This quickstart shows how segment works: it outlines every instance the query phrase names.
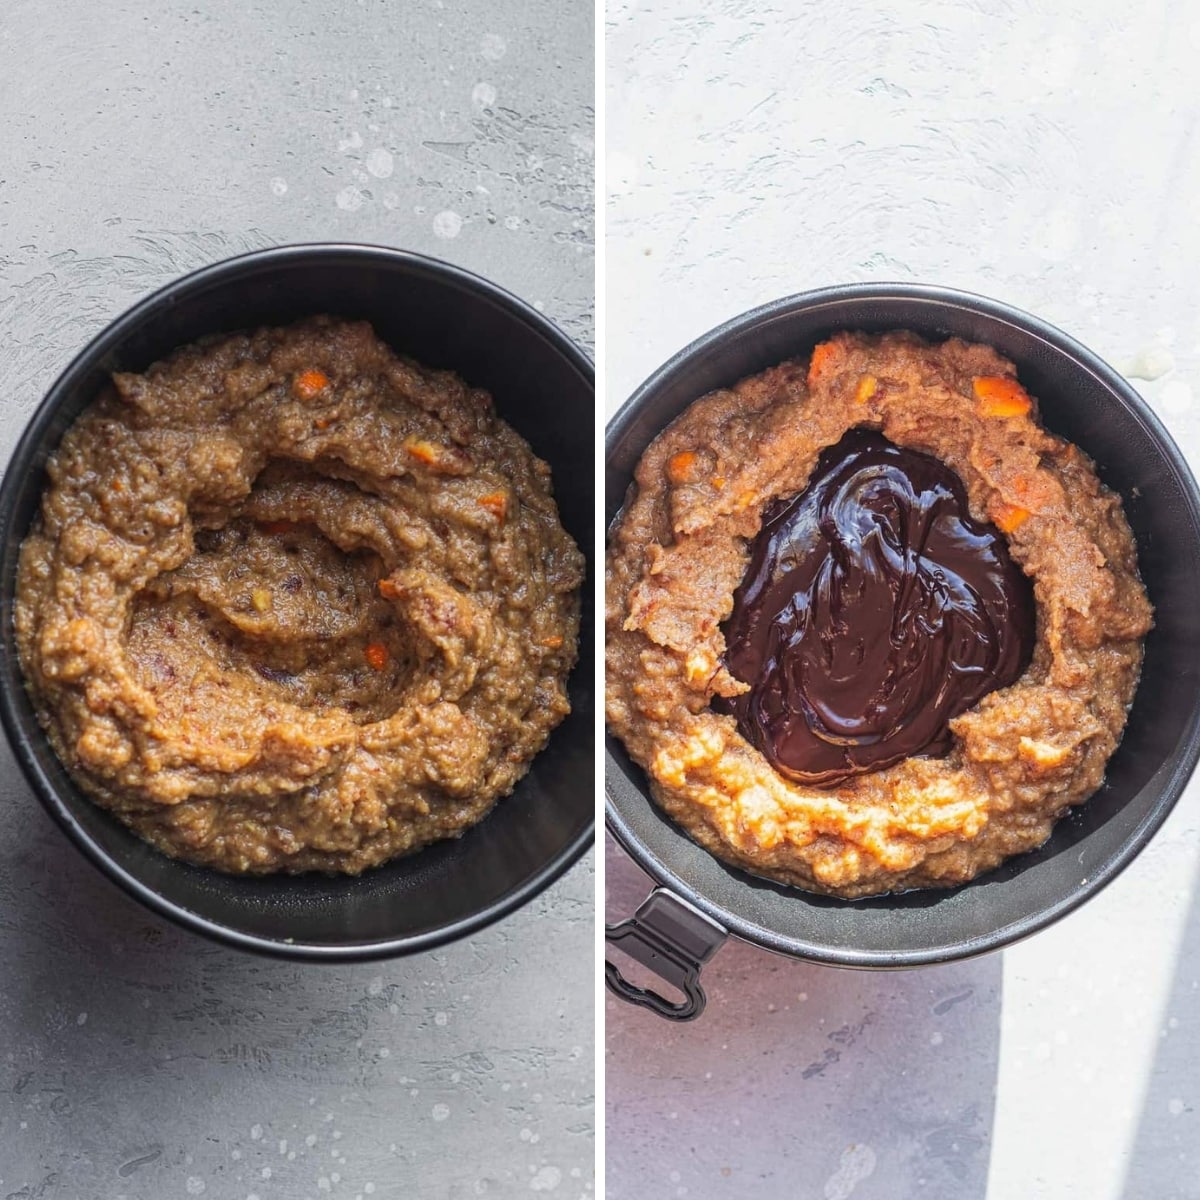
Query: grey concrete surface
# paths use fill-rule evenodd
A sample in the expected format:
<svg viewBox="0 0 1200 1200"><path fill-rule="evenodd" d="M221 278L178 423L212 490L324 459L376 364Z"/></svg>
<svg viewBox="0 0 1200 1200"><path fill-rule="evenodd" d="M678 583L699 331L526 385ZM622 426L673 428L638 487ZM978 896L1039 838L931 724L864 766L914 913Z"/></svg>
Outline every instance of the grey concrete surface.
<svg viewBox="0 0 1200 1200"><path fill-rule="evenodd" d="M581 342L591 342L593 319L593 6L544 0L387 3L382 0L109 0L5 1L0 8L0 455L6 456L25 418L57 372L92 333L145 293L188 269L248 248L299 240L368 240L436 254L491 277L541 308ZM226 1200L319 1197L589 1196L593 1189L593 869L591 857L515 917L448 949L393 963L322 969L255 960L176 932L125 899L82 862L47 822L0 745L0 1199L156 1200L200 1195Z"/></svg>
<svg viewBox="0 0 1200 1200"><path fill-rule="evenodd" d="M1036 312L1078 337L1134 380L1193 462L1199 465L1200 237L1191 200L1200 185L1195 57L1200 47L1200 8L1184 0L894 3L609 0L606 27L608 403L611 409L668 356L720 321L776 297L839 281L898 279L946 284L986 293ZM827 1200L1030 1200L1178 1200L1200 1197L1200 889L1200 783L1193 782L1164 829L1126 874L1076 915L999 956L901 975L848 973L800 964L731 943L707 967L711 1007L697 1024L679 1029L611 1000L607 1003L607 1195L613 1200L645 1196ZM608 917L627 916L647 884L618 850L608 853Z"/></svg>

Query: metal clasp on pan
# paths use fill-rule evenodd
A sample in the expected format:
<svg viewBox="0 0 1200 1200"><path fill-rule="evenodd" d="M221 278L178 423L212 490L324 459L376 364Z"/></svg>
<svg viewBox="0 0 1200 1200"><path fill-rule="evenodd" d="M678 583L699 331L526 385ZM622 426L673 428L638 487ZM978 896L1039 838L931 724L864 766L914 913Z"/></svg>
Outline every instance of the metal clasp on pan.
<svg viewBox="0 0 1200 1200"><path fill-rule="evenodd" d="M666 889L655 888L631 918L606 927L606 940L683 993L684 1001L672 1002L654 990L640 988L626 980L613 962L605 961L606 985L613 994L630 1003L646 1007L668 1019L686 1022L700 1016L706 1006L706 994L700 982L701 967L716 953L728 936L727 931L690 904Z"/></svg>

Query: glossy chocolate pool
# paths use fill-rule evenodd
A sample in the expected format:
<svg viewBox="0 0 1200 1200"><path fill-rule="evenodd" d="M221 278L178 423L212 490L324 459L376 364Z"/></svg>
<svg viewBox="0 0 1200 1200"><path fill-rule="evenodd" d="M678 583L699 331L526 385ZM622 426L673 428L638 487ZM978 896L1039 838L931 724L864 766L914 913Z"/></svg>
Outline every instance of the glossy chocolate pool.
<svg viewBox="0 0 1200 1200"><path fill-rule="evenodd" d="M725 628L727 668L751 690L714 706L735 716L741 733L787 778L830 787L858 774L881 769L911 756L944 754L951 746L949 722L989 692L1013 684L1028 666L1034 647L1035 617L1031 583L1011 558L1001 532L970 517L963 483L948 466L927 454L898 447L873 430L854 429L822 454L804 492L769 507Z"/></svg>

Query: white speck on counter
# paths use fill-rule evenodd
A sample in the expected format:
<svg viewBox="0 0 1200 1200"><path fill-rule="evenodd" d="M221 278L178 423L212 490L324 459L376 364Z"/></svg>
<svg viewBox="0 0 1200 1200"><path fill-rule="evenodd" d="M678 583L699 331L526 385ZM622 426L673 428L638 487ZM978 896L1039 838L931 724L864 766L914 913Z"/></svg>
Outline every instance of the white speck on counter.
<svg viewBox="0 0 1200 1200"><path fill-rule="evenodd" d="M253 1141L261 1140L263 1136L263 1128L261 1124L255 1123L250 1130L250 1136Z"/></svg>
<svg viewBox="0 0 1200 1200"><path fill-rule="evenodd" d="M471 94L472 103L480 110L491 109L495 105L497 98L497 90L490 82L480 81L474 87Z"/></svg>
<svg viewBox="0 0 1200 1200"><path fill-rule="evenodd" d="M443 1011L439 1011L435 1014L434 1021L437 1026L443 1027L447 1025L448 1019L447 1014Z"/></svg>
<svg viewBox="0 0 1200 1200"><path fill-rule="evenodd" d="M195 1196L203 1194L206 1190L206 1186L205 1182L202 1178L195 1176L190 1176L186 1181L185 1188L188 1195Z"/></svg>
<svg viewBox="0 0 1200 1200"><path fill-rule="evenodd" d="M84 1011L78 1014L76 1021L77 1026L83 1026L88 1021L88 1013Z"/></svg>
<svg viewBox="0 0 1200 1200"><path fill-rule="evenodd" d="M850 1146L842 1153L838 1168L825 1183L823 1193L825 1200L848 1200L858 1184L872 1175L876 1166L876 1155L871 1147L863 1144L855 1144Z"/></svg>
<svg viewBox="0 0 1200 1200"><path fill-rule="evenodd" d="M551 1191L557 1188L562 1178L562 1172L556 1167L547 1165L540 1168L530 1181L530 1190L537 1191Z"/></svg>
<svg viewBox="0 0 1200 1200"><path fill-rule="evenodd" d="M270 182L270 189L275 196L280 197L284 196L288 190L288 184L284 178L276 176Z"/></svg>
<svg viewBox="0 0 1200 1200"><path fill-rule="evenodd" d="M1129 359L1121 364L1119 369L1126 378L1153 381L1170 372L1175 366L1175 360L1172 353L1166 346L1159 343L1151 343L1141 349Z"/></svg>
<svg viewBox="0 0 1200 1200"><path fill-rule="evenodd" d="M366 161L366 168L370 175L382 179L392 176L394 166L393 155L385 148L379 147L372 150L368 155Z"/></svg>
<svg viewBox="0 0 1200 1200"><path fill-rule="evenodd" d="M463 225L463 219L457 212L446 210L437 214L433 220L433 231L436 236L445 239L453 239L458 237Z"/></svg>
<svg viewBox="0 0 1200 1200"><path fill-rule="evenodd" d="M338 141L338 152L345 153L360 149L363 145L363 140L361 134L356 130L351 132L349 136Z"/></svg>
<svg viewBox="0 0 1200 1200"><path fill-rule="evenodd" d="M436 1103L431 1110L432 1119L438 1122L445 1121L450 1115L450 1109L445 1103Z"/></svg>
<svg viewBox="0 0 1200 1200"><path fill-rule="evenodd" d="M361 208L365 198L359 188L351 185L344 188L337 194L336 199L337 207L342 210L352 212Z"/></svg>

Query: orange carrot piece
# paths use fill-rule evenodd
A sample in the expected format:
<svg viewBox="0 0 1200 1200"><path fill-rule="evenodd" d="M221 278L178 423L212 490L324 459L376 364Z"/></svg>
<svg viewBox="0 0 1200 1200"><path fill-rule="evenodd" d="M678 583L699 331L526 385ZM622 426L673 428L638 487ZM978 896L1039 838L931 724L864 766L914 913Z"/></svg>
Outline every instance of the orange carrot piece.
<svg viewBox="0 0 1200 1200"><path fill-rule="evenodd" d="M991 515L994 523L1004 534L1011 534L1033 515L1031 511L1023 507L1002 502L998 502L991 510Z"/></svg>
<svg viewBox="0 0 1200 1200"><path fill-rule="evenodd" d="M691 482L691 473L698 457L693 451L682 451L675 454L668 460L667 469L668 477L672 483L681 484Z"/></svg>
<svg viewBox="0 0 1200 1200"><path fill-rule="evenodd" d="M376 671L381 671L388 665L390 654L386 646L380 642L372 642L367 644L364 650L364 655L369 665Z"/></svg>
<svg viewBox="0 0 1200 1200"><path fill-rule="evenodd" d="M438 461L437 448L434 444L422 439L410 438L405 441L405 448L412 458L427 465L431 465Z"/></svg>
<svg viewBox="0 0 1200 1200"><path fill-rule="evenodd" d="M473 465L468 454L457 446L439 444L411 435L403 441L403 447L411 458L438 473L457 475L464 475L469 473Z"/></svg>
<svg viewBox="0 0 1200 1200"><path fill-rule="evenodd" d="M856 403L863 404L869 401L875 394L877 390L877 379L872 375L867 374L861 377L856 389Z"/></svg>
<svg viewBox="0 0 1200 1200"><path fill-rule="evenodd" d="M819 376L827 372L839 354L839 347L832 340L818 344L814 347L810 360L807 381L810 388L814 386Z"/></svg>
<svg viewBox="0 0 1200 1200"><path fill-rule="evenodd" d="M973 378L973 390L979 402L979 410L982 416L1004 418L1025 415L1031 410L1032 402L1026 391L1015 379L1005 376L982 376Z"/></svg>
<svg viewBox="0 0 1200 1200"><path fill-rule="evenodd" d="M378 581L377 586L379 593L383 598L391 600L399 598L402 593L402 589L397 586L389 577L384 577Z"/></svg>
<svg viewBox="0 0 1200 1200"><path fill-rule="evenodd" d="M507 516L508 504L508 498L506 493L502 491L496 491L480 497L479 502L480 506L493 515L499 522L503 522Z"/></svg>
<svg viewBox="0 0 1200 1200"><path fill-rule="evenodd" d="M542 645L547 648L554 649L561 648L564 639L560 636L553 636L542 640Z"/></svg>
<svg viewBox="0 0 1200 1200"><path fill-rule="evenodd" d="M319 369L312 368L301 372L295 377L292 383L292 390L296 398L306 401L315 400L329 385L329 377Z"/></svg>

